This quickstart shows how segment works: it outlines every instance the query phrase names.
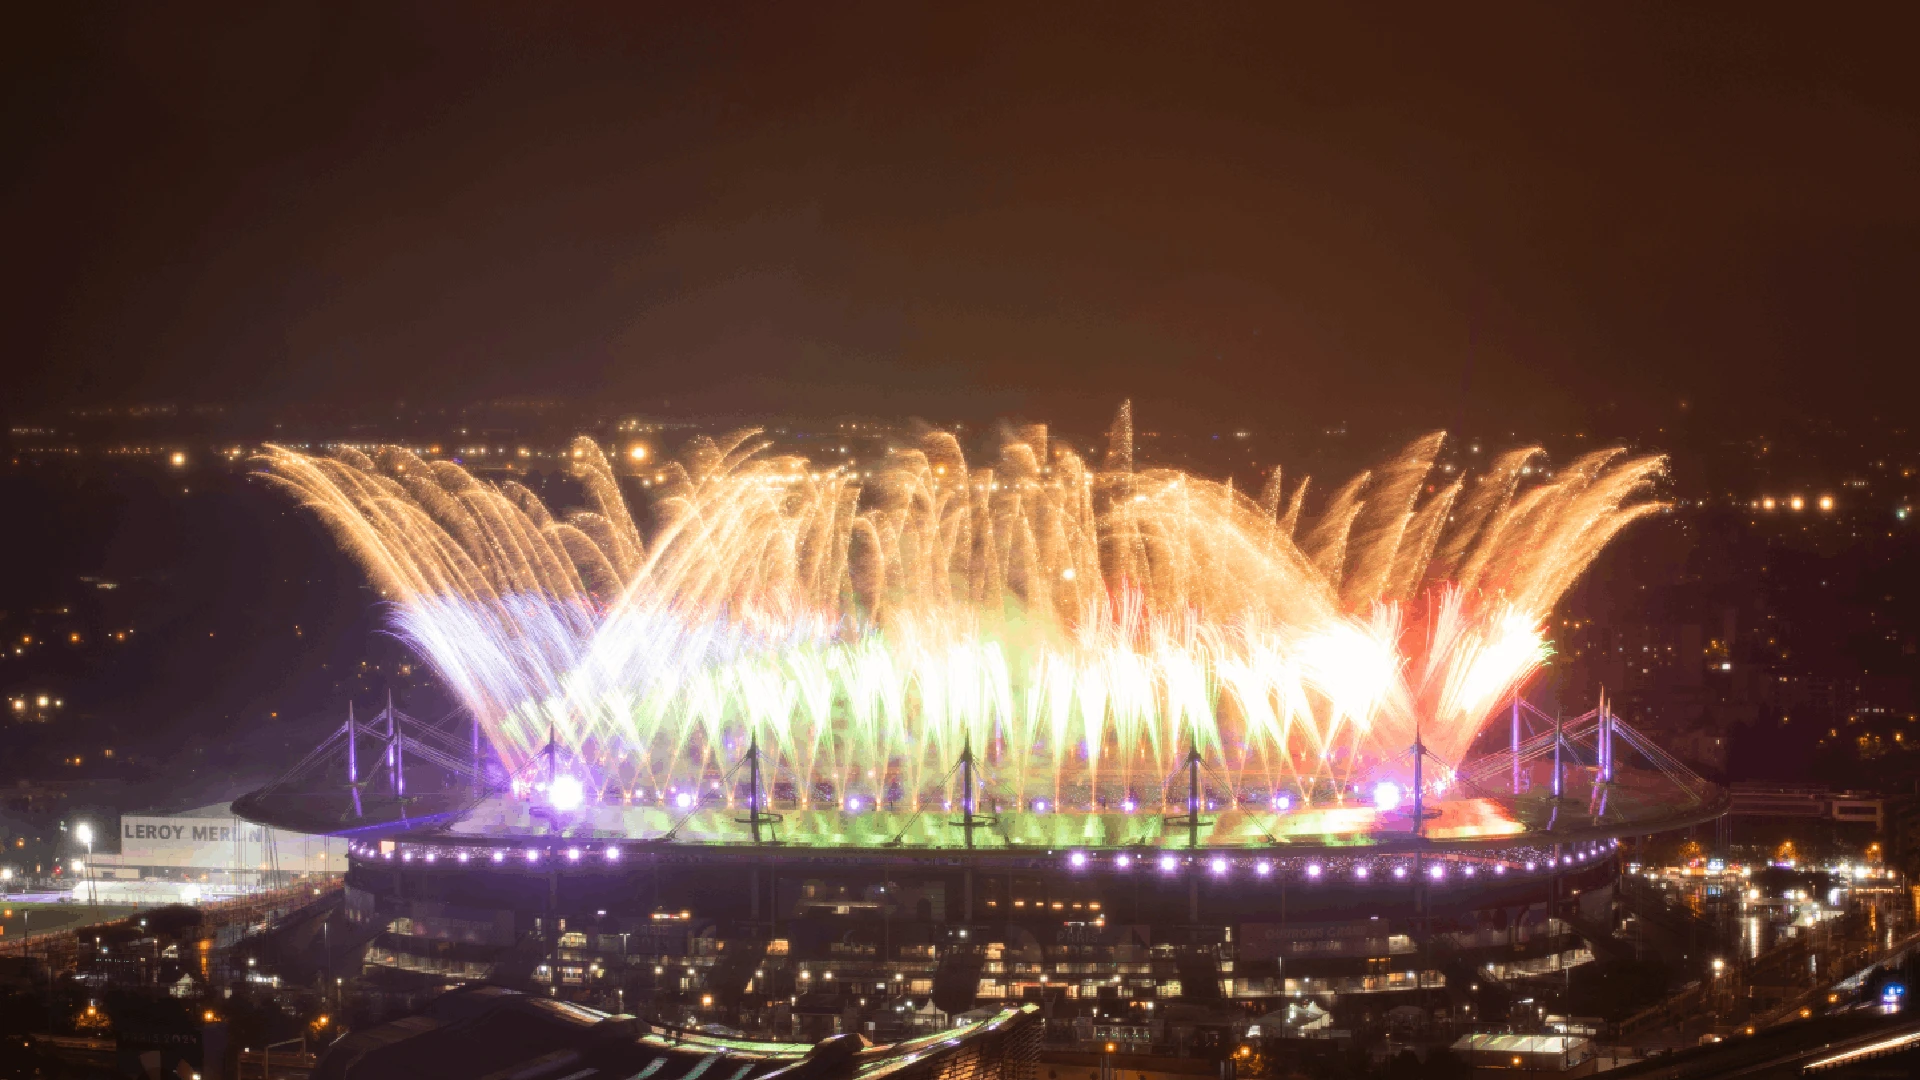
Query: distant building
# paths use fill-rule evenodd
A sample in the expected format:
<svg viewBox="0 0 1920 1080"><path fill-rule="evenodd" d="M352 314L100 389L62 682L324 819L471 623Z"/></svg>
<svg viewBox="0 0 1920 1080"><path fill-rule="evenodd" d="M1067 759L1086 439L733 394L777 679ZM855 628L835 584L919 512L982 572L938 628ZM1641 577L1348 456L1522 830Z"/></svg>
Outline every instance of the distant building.
<svg viewBox="0 0 1920 1080"><path fill-rule="evenodd" d="M1462 1036L1451 1049L1471 1066L1475 1077L1490 1077L1518 1074L1544 1074L1570 1078L1592 1075L1599 1067L1592 1040L1586 1036L1566 1034L1529 1035L1488 1033Z"/></svg>
<svg viewBox="0 0 1920 1080"><path fill-rule="evenodd" d="M273 886L304 874L345 874L347 841L339 838L296 833L250 823L233 815L225 802L171 815L123 815L120 820L119 854L98 853L79 877L81 887L103 901L153 902L184 901L242 893Z"/></svg>
<svg viewBox="0 0 1920 1080"><path fill-rule="evenodd" d="M1804 785L1775 785L1760 783L1737 783L1731 786L1731 814L1740 816L1823 819L1846 823L1871 825L1876 831L1884 831L1886 824L1886 800L1876 795L1844 791L1836 792L1824 787Z"/></svg>

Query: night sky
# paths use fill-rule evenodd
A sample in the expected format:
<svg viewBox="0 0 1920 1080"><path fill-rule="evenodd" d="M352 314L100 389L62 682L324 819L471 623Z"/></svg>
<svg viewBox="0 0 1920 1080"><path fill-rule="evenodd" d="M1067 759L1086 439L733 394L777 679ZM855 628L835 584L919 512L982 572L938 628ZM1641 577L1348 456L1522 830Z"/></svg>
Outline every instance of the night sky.
<svg viewBox="0 0 1920 1080"><path fill-rule="evenodd" d="M1176 415L1291 424L1396 412L1460 424L1520 410L1540 425L1652 424L1682 403L1743 426L1810 410L1893 410L1916 389L1914 296L1920 280L1920 96L1897 6L1475 5L1306 13L1276 5L1032 5L935 11L908 5L412 5L383 2L188 10L172 5L33 5L8 28L1 210L9 412L124 401L352 402L586 396L675 411L860 411L945 417L1020 413L1093 427L1126 395Z"/></svg>

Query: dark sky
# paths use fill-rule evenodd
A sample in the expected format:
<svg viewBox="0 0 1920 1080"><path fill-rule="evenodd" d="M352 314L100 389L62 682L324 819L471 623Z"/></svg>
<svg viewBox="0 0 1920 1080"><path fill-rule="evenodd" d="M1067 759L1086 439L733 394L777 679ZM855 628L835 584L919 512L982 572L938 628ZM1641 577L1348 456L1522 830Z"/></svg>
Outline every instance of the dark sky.
<svg viewBox="0 0 1920 1080"><path fill-rule="evenodd" d="M1920 354L1920 92L1902 5L1404 5L1302 13L1297 5L973 5L457 4L238 5L219 15L171 4L39 5L6 33L0 305L13 412L102 400L351 401L572 395L692 409L1028 414L1097 422L1119 397L1243 422L1351 419L1380 409L1463 417L1523 411L1549 424L1657 419L1681 401L1732 418L1906 407Z"/></svg>

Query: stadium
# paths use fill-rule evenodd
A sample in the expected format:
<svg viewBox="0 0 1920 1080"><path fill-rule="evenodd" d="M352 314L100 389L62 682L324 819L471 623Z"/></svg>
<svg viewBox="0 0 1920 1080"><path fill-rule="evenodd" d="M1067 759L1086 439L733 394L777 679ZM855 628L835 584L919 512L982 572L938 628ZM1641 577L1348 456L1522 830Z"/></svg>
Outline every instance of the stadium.
<svg viewBox="0 0 1920 1080"><path fill-rule="evenodd" d="M793 816L761 805L750 793L670 813L658 807L553 802L533 786L475 796L471 775L436 765L432 730L394 711L350 735L387 766L356 785L281 782L235 805L254 821L349 836L349 913L377 933L369 968L424 987L480 979L527 982L560 996L647 1009L675 1020L822 1038L864 1021L884 1035L1010 1001L1055 1001L1055 1011L1146 1042L1157 1011L1207 1000L1266 1013L1301 1001L1438 986L1435 950L1501 978L1556 971L1580 960L1577 927L1609 919L1617 837L1667 830L1724 813L1724 797L1603 713L1555 726L1519 701L1520 752L1494 752L1463 772L1453 786L1487 792L1396 807L1244 808L1194 790L1195 813L819 811Z"/></svg>
<svg viewBox="0 0 1920 1080"><path fill-rule="evenodd" d="M368 971L421 987L489 979L669 1019L801 1039L855 1030L886 1038L1020 1000L1116 1045L1164 1041L1166 1027L1235 1009L1306 1034L1354 996L1439 988L1463 964L1496 979L1559 971L1583 958L1578 927L1610 920L1617 840L1718 817L1726 798L1611 712L1605 701L1573 720L1534 710L1522 690L1550 654L1546 616L1612 535L1660 506L1644 496L1661 463L1606 450L1553 470L1531 449L1504 454L1473 480L1440 464L1434 435L1334 492L1312 522L1275 472L1258 499L1182 472L1134 469L1130 414L1122 409L1101 468L1034 426L1005 434L993 466L970 467L952 437L938 432L866 469L768 454L751 432L694 446L649 478L656 524L645 540L603 449L583 439L572 452L588 508L561 519L524 489L405 454L269 452L264 471L335 528L394 607L396 629L461 697L459 727L419 723L393 708L345 723L284 777L234 804L251 821L349 838L348 913L370 932Z"/></svg>

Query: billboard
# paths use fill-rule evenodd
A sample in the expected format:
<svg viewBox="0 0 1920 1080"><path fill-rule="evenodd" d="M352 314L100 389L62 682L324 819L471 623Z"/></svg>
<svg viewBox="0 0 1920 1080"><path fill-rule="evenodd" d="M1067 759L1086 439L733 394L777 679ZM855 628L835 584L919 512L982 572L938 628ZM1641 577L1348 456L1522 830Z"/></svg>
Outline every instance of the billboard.
<svg viewBox="0 0 1920 1080"><path fill-rule="evenodd" d="M120 821L120 855L96 855L96 865L205 870L248 871L277 870L290 873L345 872L347 842L339 838L302 834L268 828L231 816L157 816L125 815Z"/></svg>

